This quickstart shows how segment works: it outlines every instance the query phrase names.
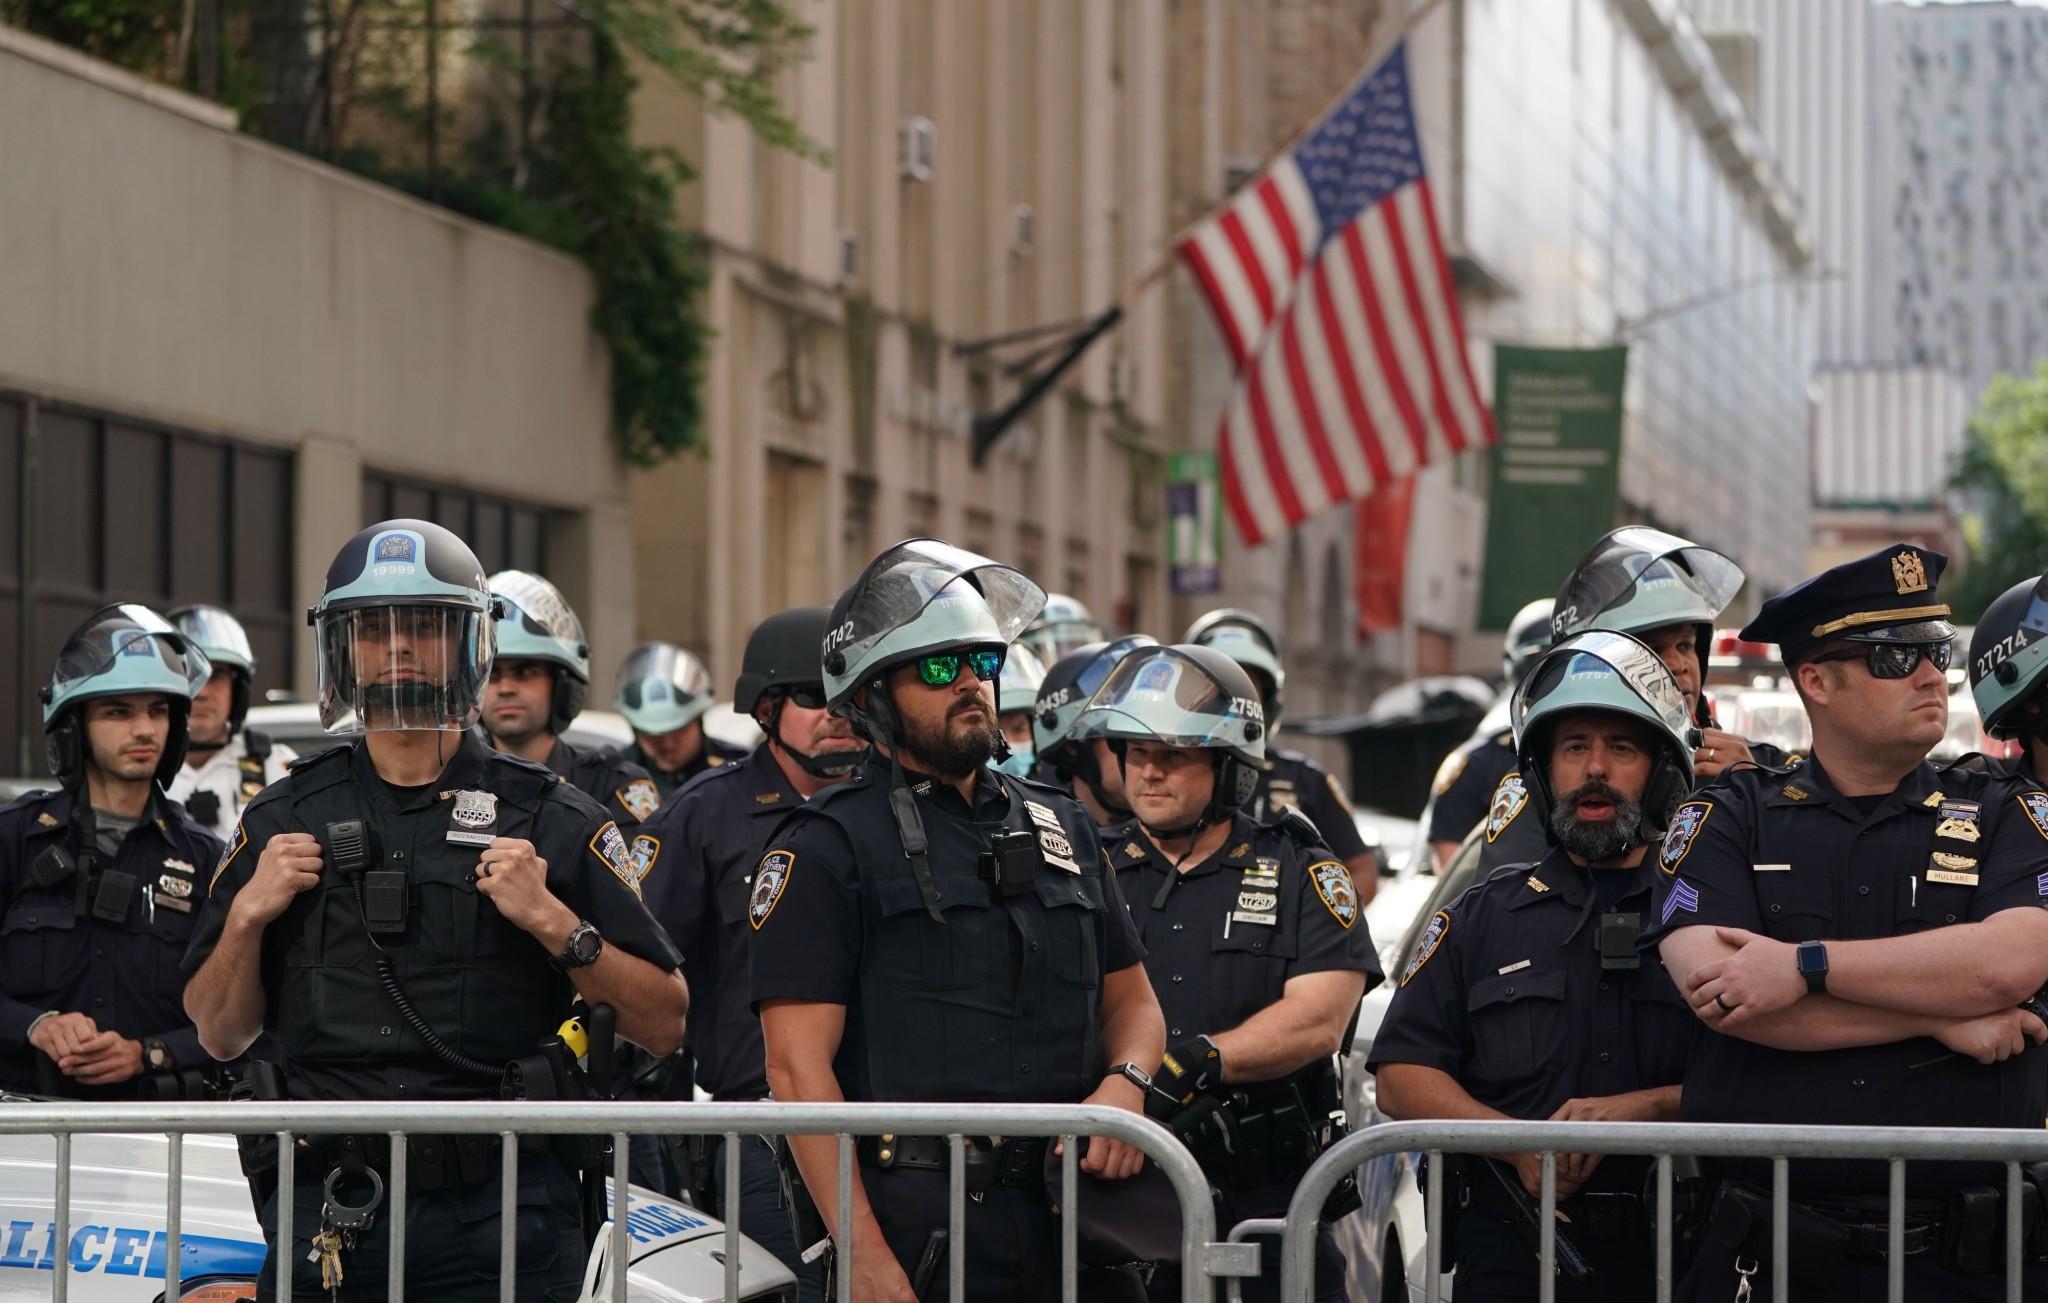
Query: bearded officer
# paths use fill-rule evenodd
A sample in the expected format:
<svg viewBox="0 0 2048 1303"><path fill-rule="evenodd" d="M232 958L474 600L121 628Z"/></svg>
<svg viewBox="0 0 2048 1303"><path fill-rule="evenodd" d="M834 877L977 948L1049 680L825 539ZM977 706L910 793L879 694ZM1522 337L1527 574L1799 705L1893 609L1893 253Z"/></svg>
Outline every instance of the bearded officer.
<svg viewBox="0 0 2048 1303"><path fill-rule="evenodd" d="M1506 868L1469 889L1429 921L1371 1050L1379 1108L1396 1119L1676 1120L1686 1057L1702 1030L1654 952L1638 951L1657 875L1651 849L1691 785L1695 727L1677 683L1648 646L1626 635L1594 632L1571 637L1543 654L1515 693L1511 709L1521 773L1529 777L1530 823L1547 834L1546 853L1535 863ZM1560 1155L1555 1176L1561 1224L1594 1272L1590 1280L1567 1274L1555 1284L1563 1303L1633 1303L1654 1296L1654 1239L1641 1199L1649 1158ZM1445 1207L1458 1209L1449 1255L1459 1303L1525 1303L1540 1297L1535 1247L1521 1234L1522 1210L1509 1187L1540 1198L1541 1155L1455 1155L1445 1183Z"/></svg>
<svg viewBox="0 0 2048 1303"><path fill-rule="evenodd" d="M1267 763L1249 807L1254 820L1271 820L1284 808L1299 808L1315 826L1323 839L1350 871L1362 906L1370 903L1378 888L1378 862L1357 830L1354 812L1338 780L1305 754L1268 745ZM1264 622L1248 611L1226 608L1208 612L1189 626L1183 642L1214 648L1237 662L1256 683L1271 741L1276 739L1284 703L1285 676L1278 641Z"/></svg>
<svg viewBox="0 0 2048 1303"><path fill-rule="evenodd" d="M116 605L95 612L65 641L42 693L47 759L61 790L29 793L0 810L0 898L5 900L0 987L0 1084L9 1089L84 1100L199 1096L215 1066L181 1007L180 961L192 931L195 884L218 857L221 844L158 790L181 765L190 702L210 673L204 655L155 612L137 605Z"/></svg>
<svg viewBox="0 0 2048 1303"><path fill-rule="evenodd" d="M297 753L245 724L257 662L244 628L226 609L204 604L182 607L167 613L167 619L206 656L213 673L191 703L185 762L168 788L168 796L184 805L193 820L223 840L234 827L242 807L270 783L282 777Z"/></svg>
<svg viewBox="0 0 2048 1303"><path fill-rule="evenodd" d="M1185 645L1139 649L1122 660L1092 698L1076 727L1077 736L1106 741L1118 764L1136 821L1105 835L1105 848L1149 954L1146 963L1166 1019L1168 1044L1148 1111L1191 1142L1217 1190L1219 1225L1284 1215L1294 1186L1335 1135L1331 1117L1343 1114L1334 1062L1366 991L1382 977L1349 869L1325 846L1305 818L1286 808L1261 825L1244 811L1264 770L1266 733L1258 692L1246 672L1219 648ZM1326 1223L1316 1232L1316 1300L1344 1299L1343 1262ZM1246 1299L1276 1299L1279 1280L1277 1240L1268 1240L1260 1277L1243 1282ZM1151 1296L1161 1301L1180 1298L1179 1271L1164 1268L1151 1278Z"/></svg>
<svg viewBox="0 0 2048 1303"><path fill-rule="evenodd" d="M612 1006L619 1036L660 1056L678 1047L687 1001L676 950L639 901L617 827L598 804L545 767L499 752L469 734L490 669L498 605L470 548L438 524L401 518L364 529L339 550L312 612L321 721L330 733L361 736L300 763L249 806L212 878L189 954L186 1002L204 1046L223 1059L240 1053L265 1030L277 1041L285 1097L297 1100L497 1100L508 1063L530 1058L570 1011L572 998ZM463 1138L409 1135L405 1281L413 1295L457 1302L498 1298L502 1157L496 1137ZM302 1138L293 1190L272 1190L260 1215L271 1253L290 1252L294 1295L314 1296L341 1271L340 1299L375 1300L387 1294L389 1218L348 1240L339 1237L332 1200L373 1205L389 1171L389 1143L381 1134ZM521 1298L572 1299L581 1287L585 1255L580 1197L568 1162L544 1136L520 1141L516 1291ZM275 1244L278 1200L292 1199L293 1245ZM275 1269L265 1266L258 1298L270 1299Z"/></svg>
<svg viewBox="0 0 2048 1303"><path fill-rule="evenodd" d="M714 703L713 684L708 670L697 656L668 642L652 642L636 648L621 665L615 706L634 731L634 742L618 751L620 759L644 768L653 778L663 800L699 773L738 760L749 753L708 733L702 721Z"/></svg>
<svg viewBox="0 0 2048 1303"><path fill-rule="evenodd" d="M507 569L489 577L491 591L504 607L497 628L497 653L483 707L483 726L496 749L548 767L604 806L623 831L653 815L662 798L647 771L608 750L576 748L560 736L584 709L589 679L589 654L580 619L552 583L528 572Z"/></svg>
<svg viewBox="0 0 2048 1303"><path fill-rule="evenodd" d="M1930 550L1899 543L1825 572L1766 601L1742 638L1777 643L1812 725L1812 753L1790 769L1735 768L1681 806L1663 845L1656 920L1649 933L1695 1011L1718 1034L1701 1038L1687 1066L1681 1113L1690 1122L2040 1128L2048 1108L2048 1077L2040 1048L2048 1026L2024 1008L2048 977L2048 792L1968 767L1934 768L1925 756L1946 734L1951 627L1937 588L1946 559ZM1901 1265L1907 1298L2004 1299L2005 1172L1999 1164L1933 1160L1907 1164L1903 1265L1886 1261L1893 1228L1883 1165L1828 1159L1795 1159L1790 1168L1789 1278L1793 1297L1822 1303L1879 1296L1892 1265ZM1722 1164L1699 1251L1679 1295L1718 1303L1745 1286L1753 1299L1769 1299L1773 1262L1769 1162L1743 1159ZM2048 1298L2048 1269L2033 1230L2023 1248L2023 1297Z"/></svg>
<svg viewBox="0 0 2048 1303"><path fill-rule="evenodd" d="M778 1101L927 1100L1097 1104L1141 1112L1143 1074L1159 1061L1164 1031L1136 935L1087 814L1065 794L988 768L1003 746L994 715L1004 650L1046 602L1044 592L1019 571L931 539L911 539L880 554L835 605L822 649L828 704L874 746L864 768L791 813L755 870L750 902L752 994L764 1028L769 1085ZM932 1134L860 1139L851 1225L839 1225L834 1142L827 1136L790 1138L806 1183L827 1222L856 1299L908 1303L947 1261L948 1140ZM970 1136L967 1140L966 1270L979 1300L1040 1300L1058 1293L1059 1236L1044 1182L1044 1140ZM1095 1137L1080 1160L1085 1172L1118 1179L1136 1172L1142 1157L1128 1145Z"/></svg>
<svg viewBox="0 0 2048 1303"><path fill-rule="evenodd" d="M686 1041L699 1084L717 1101L753 1101L769 1095L760 1023L752 1007L748 952L754 935L748 908L753 875L771 834L789 812L849 775L862 758L849 721L827 712L820 656L830 610L821 606L782 611L763 620L748 638L733 701L765 731L761 746L740 760L702 772L635 832L629 853L636 872L649 873L649 908L686 953L685 973L696 1002ZM776 1255L797 1275L803 1298L821 1297L820 1272L804 1261L782 1195L777 1158L765 1137L741 1136L739 1205L743 1232ZM714 1209L724 1206L724 1139L688 1137L684 1143L692 1188Z"/></svg>

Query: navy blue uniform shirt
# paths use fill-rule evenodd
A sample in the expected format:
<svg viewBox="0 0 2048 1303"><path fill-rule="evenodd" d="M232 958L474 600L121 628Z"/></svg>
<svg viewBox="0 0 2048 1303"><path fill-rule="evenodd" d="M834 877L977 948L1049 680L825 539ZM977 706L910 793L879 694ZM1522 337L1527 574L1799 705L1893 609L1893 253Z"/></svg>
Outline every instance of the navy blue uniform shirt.
<svg viewBox="0 0 2048 1303"><path fill-rule="evenodd" d="M1310 819L1337 860L1348 861L1368 850L1356 827L1353 809L1336 778L1309 757L1295 751L1281 750L1271 755L1268 769L1261 774L1247 811L1255 823L1270 823L1286 809L1298 809Z"/></svg>

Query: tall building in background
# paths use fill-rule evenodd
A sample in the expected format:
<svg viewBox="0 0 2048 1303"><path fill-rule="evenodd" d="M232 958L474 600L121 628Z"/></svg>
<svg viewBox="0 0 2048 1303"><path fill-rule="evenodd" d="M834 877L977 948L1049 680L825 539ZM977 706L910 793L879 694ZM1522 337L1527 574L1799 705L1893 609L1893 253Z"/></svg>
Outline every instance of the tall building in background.
<svg viewBox="0 0 2048 1303"><path fill-rule="evenodd" d="M882 546L907 535L932 534L1014 564L1088 604L1105 624L1166 634L1162 460L1178 434L1165 423L1165 296L1149 295L975 467L968 452L971 416L1003 406L1020 382L1007 364L1037 345L974 352L973 342L1095 315L1166 251L1166 0L847 0L799 7L817 29L810 60L786 73L778 89L802 129L832 153L829 168L774 149L649 77L636 104L641 138L678 148L700 174L683 198L685 222L703 233L711 265L706 317L717 335L705 389L706 448L633 478L637 632L702 649L721 683L729 682L745 637L759 618L792 604L830 602Z"/></svg>
<svg viewBox="0 0 2048 1303"><path fill-rule="evenodd" d="M1492 343L1591 347L1624 340L1631 346L1621 465L1621 519L1651 521L1735 553L1765 591L1803 576L1805 559L1779 543L1806 533L1814 295L1808 282L1815 248L1764 144L1685 11L1670 0L1465 0L1440 6L1411 35L1409 59L1423 146L1483 393L1491 394ZM1277 619L1289 647L1289 716L1356 714L1382 686L1423 673L1497 673L1500 631L1474 631L1487 508L1487 456L1480 450L1424 470L1417 484L1399 630L1359 637L1353 542L1359 508L1336 510L1257 550L1226 536L1223 594L1183 605L1242 604ZM1196 219L1342 89L1401 15L1421 6L1401 0L1212 0L1175 5L1168 74L1173 222ZM1192 282L1178 273L1170 287L1175 381L1168 388L1168 422L1197 446L1211 446L1231 380L1228 355Z"/></svg>

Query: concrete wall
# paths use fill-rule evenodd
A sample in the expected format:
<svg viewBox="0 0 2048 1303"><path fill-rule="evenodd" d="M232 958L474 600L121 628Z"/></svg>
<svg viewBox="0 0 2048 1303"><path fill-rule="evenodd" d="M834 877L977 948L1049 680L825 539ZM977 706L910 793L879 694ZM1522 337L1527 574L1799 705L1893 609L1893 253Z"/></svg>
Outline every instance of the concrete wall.
<svg viewBox="0 0 2048 1303"><path fill-rule="evenodd" d="M487 490L579 514L549 539L560 585L579 606L605 677L602 694L631 629L632 568L625 474L608 441L608 355L587 324L593 286L580 262L236 133L224 112L3 27L0 34L0 386L298 451L297 596L310 605L335 547L358 528L364 466ZM310 640L301 638L299 684L310 688Z"/></svg>

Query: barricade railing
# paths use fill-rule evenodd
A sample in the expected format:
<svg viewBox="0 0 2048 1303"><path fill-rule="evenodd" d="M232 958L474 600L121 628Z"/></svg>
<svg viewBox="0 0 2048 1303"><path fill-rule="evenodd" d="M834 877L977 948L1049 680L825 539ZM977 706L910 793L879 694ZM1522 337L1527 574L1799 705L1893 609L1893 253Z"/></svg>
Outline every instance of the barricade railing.
<svg viewBox="0 0 2048 1303"><path fill-rule="evenodd" d="M1656 1303L1670 1303L1673 1286L1673 1160L1677 1157L1768 1159L1772 1163L1771 1298L1784 1303L1787 1295L1790 1160L1819 1158L1880 1160L1888 1163L1887 1299L1903 1303L1908 1161L1985 1161L2004 1165L2004 1295L2012 1303L2022 1300L2022 1164L2048 1161L2048 1130L1920 1127L1813 1127L1778 1125L1497 1121L1418 1121L1384 1123L1361 1129L1323 1153L1296 1187L1284 1223L1266 1219L1243 1222L1229 1232L1232 1242L1251 1234L1281 1233L1281 1297L1284 1303L1305 1303L1312 1298L1317 1214L1342 1175L1379 1156L1418 1152L1426 1155L1424 1276L1426 1303L1440 1303L1442 1273L1450 1267L1448 1248L1442 1241L1444 1155L1541 1153L1540 1243L1536 1273L1541 1303L1555 1303L1558 1153L1654 1156Z"/></svg>
<svg viewBox="0 0 2048 1303"><path fill-rule="evenodd" d="M280 1300L291 1299L295 1136L357 1134L388 1136L392 1155L384 1200L390 1235L388 1300L404 1303L407 1135L487 1134L501 1139L500 1299L514 1303L519 1136L610 1134L613 1149L608 1259L611 1303L625 1303L628 1272L628 1136L641 1134L722 1136L725 1140L724 1265L726 1299L740 1297L739 1141L744 1135L837 1137L836 1224L851 1225L855 1136L945 1135L950 1146L948 1297L956 1303L967 1299L964 1143L969 1136L1041 1137L1065 1140L1058 1201L1064 1214L1076 1208L1080 1137L1099 1136L1132 1144L1169 1179L1181 1206L1182 1303L1207 1303L1213 1276L1247 1265L1244 1256L1215 1240L1214 1208L1208 1184L1194 1158L1166 1128L1142 1116L1107 1106L903 1103L494 1102L246 1102L224 1103L9 1103L0 1109L0 1134L55 1137L53 1298L66 1303L70 1281L72 1138L78 1135L166 1135L168 1142L164 1299L179 1298L184 1135L274 1133L278 1139L278 1189L272 1266ZM1062 1299L1074 1303L1079 1280L1076 1217L1061 1217ZM851 1303L852 1244L838 1243L837 1298Z"/></svg>

